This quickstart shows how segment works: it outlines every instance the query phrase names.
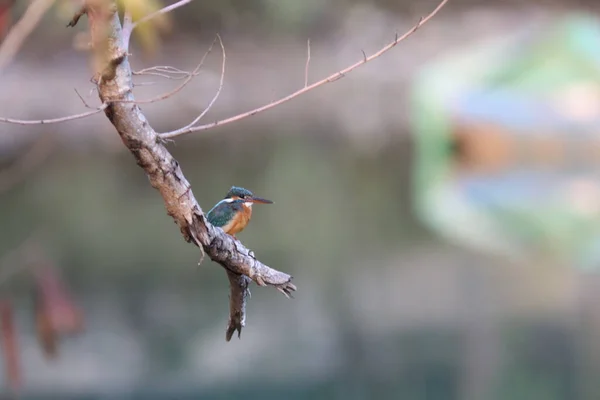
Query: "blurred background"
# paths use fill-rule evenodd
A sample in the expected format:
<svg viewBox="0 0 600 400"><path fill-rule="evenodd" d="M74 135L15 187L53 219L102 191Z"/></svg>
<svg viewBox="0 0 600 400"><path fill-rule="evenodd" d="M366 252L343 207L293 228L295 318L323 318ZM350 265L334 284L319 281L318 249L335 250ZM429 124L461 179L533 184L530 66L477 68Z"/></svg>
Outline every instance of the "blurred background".
<svg viewBox="0 0 600 400"><path fill-rule="evenodd" d="M600 8L596 1L511 1L451 0L436 17L392 51L339 80L264 113L222 127L182 137L170 145L205 212L235 184L275 201L274 206L255 206L253 221L239 237L265 264L292 274L299 291L288 301L275 290L252 285L247 320L241 339L223 340L228 314L228 281L221 267L207 260L198 268L199 250L183 241L162 202L103 114L63 124L32 126L0 124L0 309L3 399L19 387L23 399L182 399L195 398L304 399L521 400L600 399L600 277L600 182L598 178L600 135ZM437 1L375 0L217 0L191 2L158 25L146 25L134 38L131 61L134 70L159 64L191 71L219 32L227 52L225 83L219 100L204 119L205 123L246 111L291 93L304 85L307 41L311 43L309 81L319 80L381 48L433 9ZM74 29L65 28L77 4L54 2L16 56L0 72L0 116L25 119L50 118L87 111L74 89L92 106L99 105L92 83L84 17ZM199 75L177 96L141 107L156 131L165 132L187 124L206 107L219 85L221 54L213 49ZM135 76L135 97L142 100L170 90L179 83L154 76ZM5 32L22 16L29 3L6 1L2 22Z"/></svg>

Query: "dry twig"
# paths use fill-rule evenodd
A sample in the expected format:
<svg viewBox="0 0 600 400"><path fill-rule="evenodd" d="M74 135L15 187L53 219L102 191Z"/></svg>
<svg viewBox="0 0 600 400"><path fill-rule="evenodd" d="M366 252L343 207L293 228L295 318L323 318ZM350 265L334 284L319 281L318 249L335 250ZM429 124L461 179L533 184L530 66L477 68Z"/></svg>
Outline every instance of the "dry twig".
<svg viewBox="0 0 600 400"><path fill-rule="evenodd" d="M30 120L26 120L16 119L12 118L0 117L0 122L16 124L21 125L35 125L52 124L65 122L88 117L99 113L105 110L107 106L107 102L101 105L101 106L94 110L78 114L62 117L52 119Z"/></svg>
<svg viewBox="0 0 600 400"><path fill-rule="evenodd" d="M179 132L184 131L192 127L200 121L208 112L216 102L222 90L224 82L226 59L226 55L224 46L222 41L220 35L217 35L222 52L222 63L219 86L215 94L207 106L192 122L185 126L181 128L174 131L169 132L159 135L163 138L168 139L166 138L177 136Z"/></svg>
<svg viewBox="0 0 600 400"><path fill-rule="evenodd" d="M184 81L177 87L171 91L155 97L150 99L143 100L121 101L122 102L134 103L139 104L146 104L164 100L172 96L182 90L193 78L199 74L200 70L203 65L206 58L211 52L215 42L214 40L213 42L205 53L199 63L193 71L188 73L174 68L176 74L183 72L187 74ZM225 58L225 53L224 48L222 42L220 42L223 53L223 68L224 70ZM221 87L222 83L223 78L221 78ZM220 36L218 41L221 41ZM149 71L144 73L149 74Z"/></svg>
<svg viewBox="0 0 600 400"><path fill-rule="evenodd" d="M172 79L186 79L179 86L169 92L163 94L149 99L133 101L121 101L124 102L134 102L138 104L145 104L152 103L166 99L174 95L180 91L195 77L199 74L205 60L212 50L217 39L215 39L203 56L198 64L192 72L183 71L174 67L166 66L158 66L148 68L132 73L136 75L157 75ZM85 118L104 111L109 103L104 103L91 111L73 115L51 119L35 120L25 120L10 118L0 117L0 122L24 125L54 124ZM86 108L91 108L77 90L75 90L76 94L82 101ZM224 48L222 42L221 43L223 54L223 73L224 75L225 57ZM223 76L222 74L219 90L216 96L217 98L223 83ZM170 77L166 74L172 74L176 77ZM210 106L216 101L215 97ZM142 86L138 83L137 86ZM218 40L221 40L219 36Z"/></svg>
<svg viewBox="0 0 600 400"><path fill-rule="evenodd" d="M192 73L190 72L181 70L174 67L168 66L155 66L153 67L145 68L141 70L131 72L135 76L141 76L145 75L158 76L173 80L179 80L187 78ZM214 44L214 40L212 44L209 49L205 54L204 58L211 50Z"/></svg>
<svg viewBox="0 0 600 400"><path fill-rule="evenodd" d="M311 58L311 54L310 39L308 39L307 42L307 58L305 66L305 72L304 87L307 87L308 85L308 78L310 62Z"/></svg>
<svg viewBox="0 0 600 400"><path fill-rule="evenodd" d="M410 36L437 14L442 7L449 1L447 0L442 0L439 4L430 14L425 17L420 19L416 25L400 36L396 36L394 40L376 52L367 57L364 57L359 61L323 79L286 96L270 103L246 112L224 119L207 124L188 128L188 129L173 131L177 133L169 133L161 134L161 138L168 139L190 133L202 131L230 123L235 122L273 108L321 86L338 80L345 76L350 72L364 64L379 57L396 46L396 45Z"/></svg>

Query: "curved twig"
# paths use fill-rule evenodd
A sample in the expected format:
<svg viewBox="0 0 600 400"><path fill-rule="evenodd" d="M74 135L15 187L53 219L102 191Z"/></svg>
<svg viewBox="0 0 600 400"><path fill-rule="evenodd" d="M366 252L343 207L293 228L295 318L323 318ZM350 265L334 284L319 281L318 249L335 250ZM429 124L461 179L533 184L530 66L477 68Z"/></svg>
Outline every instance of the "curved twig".
<svg viewBox="0 0 600 400"><path fill-rule="evenodd" d="M169 73L179 74L184 73L188 75L181 84L171 91L150 99L140 100L115 100L111 102L118 102L142 104L146 104L164 100L172 96L182 90L193 78L199 74L200 70L203 65L206 58L211 52L216 40L214 40L196 67L192 72L186 72L173 67L168 67L174 69ZM154 67L145 69L143 73L139 73L136 75L140 75L144 73L148 74L152 74L151 70L158 68L160 70L169 70L165 67ZM223 45L221 41L221 45L223 52L223 60L225 60L225 54ZM157 75L169 77L168 76L156 71ZM219 41L221 40L219 36Z"/></svg>
<svg viewBox="0 0 600 400"><path fill-rule="evenodd" d="M78 114L62 117L52 119L30 120L13 119L13 118L0 117L0 122L7 123L17 124L22 125L34 125L49 124L60 123L80 119L88 117L99 113L105 110L108 104L104 102L101 106L94 110Z"/></svg>
<svg viewBox="0 0 600 400"><path fill-rule="evenodd" d="M216 102L222 90L224 82L226 59L226 55L224 46L220 35L217 35L222 52L222 63L219 86L215 94L205 109L190 123L184 127L170 132L159 134L162 138L167 138L176 136L180 133L192 127L200 121L208 112Z"/></svg>
<svg viewBox="0 0 600 400"><path fill-rule="evenodd" d="M401 36L396 36L394 40L370 56L361 58L361 60L319 81L304 87L278 100L246 112L224 119L213 122L208 124L192 127L186 129L173 131L177 133L166 133L159 135L164 139L170 139L174 137L205 130L237 121L257 114L266 111L297 97L316 88L340 79L350 72L364 64L382 55L410 36L437 14L449 0L442 0L439 4L430 14L425 17L420 19L418 23Z"/></svg>

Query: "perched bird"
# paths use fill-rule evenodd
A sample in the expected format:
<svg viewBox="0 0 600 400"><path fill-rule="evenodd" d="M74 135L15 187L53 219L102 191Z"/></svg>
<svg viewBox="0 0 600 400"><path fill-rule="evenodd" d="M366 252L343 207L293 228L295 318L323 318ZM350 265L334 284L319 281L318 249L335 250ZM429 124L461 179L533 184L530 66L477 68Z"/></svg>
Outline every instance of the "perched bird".
<svg viewBox="0 0 600 400"><path fill-rule="evenodd" d="M206 215L209 222L213 225L222 228L228 234L234 236L246 227L251 218L252 212L252 205L255 203L268 204L272 204L272 201L254 196L252 192L246 189L240 187L232 186L225 198L216 204Z"/></svg>

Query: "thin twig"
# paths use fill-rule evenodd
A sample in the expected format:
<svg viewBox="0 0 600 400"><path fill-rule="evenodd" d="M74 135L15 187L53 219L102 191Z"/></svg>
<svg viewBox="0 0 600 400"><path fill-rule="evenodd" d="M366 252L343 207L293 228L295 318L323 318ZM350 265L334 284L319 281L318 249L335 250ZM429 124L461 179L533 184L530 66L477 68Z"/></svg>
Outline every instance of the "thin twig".
<svg viewBox="0 0 600 400"><path fill-rule="evenodd" d="M162 14L165 14L185 5L191 2L193 0L180 0L180 1L156 11L144 17L132 24L132 30L140 24L144 23Z"/></svg>
<svg viewBox="0 0 600 400"><path fill-rule="evenodd" d="M171 76L166 73L154 72L145 72L141 73L134 73L134 75L141 76L157 76L165 78L171 80L180 80L188 78L191 73L186 73L186 75L176 76Z"/></svg>
<svg viewBox="0 0 600 400"><path fill-rule="evenodd" d="M134 83L134 87L147 86L151 86L155 85L160 82L151 81L147 81L149 82L142 82Z"/></svg>
<svg viewBox="0 0 600 400"><path fill-rule="evenodd" d="M144 104L152 103L166 99L172 96L182 90L193 78L199 74L200 70L203 65L205 60L210 53L217 39L215 39L211 44L207 51L204 54L198 65L196 67L191 73L187 73L188 75L184 81L177 87L171 91L155 97L150 99L142 100L117 100L112 102ZM176 73L184 72L173 67L169 67L177 71ZM165 69L165 67L160 67L161 69Z"/></svg>
<svg viewBox="0 0 600 400"><path fill-rule="evenodd" d="M181 74L189 74L189 72L170 66L154 66L152 67L145 68L143 69L138 71L134 71L132 75L140 75L144 73L152 71L156 71L168 73ZM213 45L215 43L216 39L213 41Z"/></svg>
<svg viewBox="0 0 600 400"><path fill-rule="evenodd" d="M86 108L93 109L95 109L95 107L90 106L85 100L83 97L75 87L74 90ZM93 92L90 92L90 96L91 94Z"/></svg>
<svg viewBox="0 0 600 400"><path fill-rule="evenodd" d="M307 87L308 85L308 78L309 68L311 57L311 52L310 41L310 37L307 41L307 58L305 66L305 74L304 87Z"/></svg>
<svg viewBox="0 0 600 400"><path fill-rule="evenodd" d="M224 82L225 71L226 61L226 54L224 46L221 37L217 33L217 37L222 51L222 62L220 79L219 86L215 94L206 108L189 124L184 127L174 131L161 134L160 133L160 137L164 139L169 139L167 138L178 136L180 131L184 131L192 127L200 121L208 112L216 102L222 90Z"/></svg>
<svg viewBox="0 0 600 400"><path fill-rule="evenodd" d="M49 124L60 123L80 119L88 117L101 112L109 105L105 103L101 105L101 106L94 110L78 114L62 117L52 119L30 120L24 120L2 117L0 117L0 123L9 123L21 125L36 125Z"/></svg>
<svg viewBox="0 0 600 400"><path fill-rule="evenodd" d="M167 79L174 80L178 80L185 79L190 76L191 72L181 70L174 67L166 66L155 66L153 67L145 68L141 70L131 72L135 76L141 76L146 75L163 77ZM209 54L216 40L211 44L211 46L205 55Z"/></svg>
<svg viewBox="0 0 600 400"><path fill-rule="evenodd" d="M36 120L24 120L2 117L0 117L0 122L24 125L34 125L59 123L87 117L102 112L111 103L121 102L141 104L153 103L170 97L184 88L194 77L198 75L200 70L203 65L206 58L211 51L217 39L215 39L203 56L196 68L191 72L186 72L174 67L166 66L152 67L142 70L137 74L152 74L146 71L159 70L168 71L177 74L186 73L187 75L184 82L170 92L146 100L130 101L121 101L117 100L106 102L97 108L91 111L74 115L52 119ZM87 108L91 108L83 98L79 92L75 90L76 93Z"/></svg>
<svg viewBox="0 0 600 400"><path fill-rule="evenodd" d="M20 19L8 33L4 40L0 45L0 71L10 63L22 45L25 40L31 33L38 24L41 19L47 11L53 4L55 0L34 0L28 7L21 19Z"/></svg>
<svg viewBox="0 0 600 400"><path fill-rule="evenodd" d="M357 62L323 79L286 96L270 103L246 112L221 120L216 121L208 124L177 130L177 134L170 133L166 133L159 135L164 139L187 134L206 130L237 121L252 116L280 105L320 86L339 80L358 67L382 55L410 36L437 14L442 7L449 1L447 0L442 0L434 10L430 14L425 17L420 19L418 23L401 36L396 35L393 41L368 57L364 58Z"/></svg>

